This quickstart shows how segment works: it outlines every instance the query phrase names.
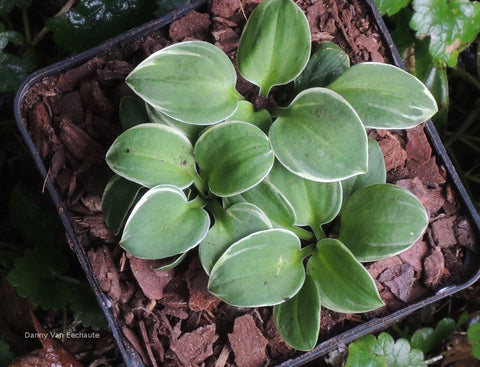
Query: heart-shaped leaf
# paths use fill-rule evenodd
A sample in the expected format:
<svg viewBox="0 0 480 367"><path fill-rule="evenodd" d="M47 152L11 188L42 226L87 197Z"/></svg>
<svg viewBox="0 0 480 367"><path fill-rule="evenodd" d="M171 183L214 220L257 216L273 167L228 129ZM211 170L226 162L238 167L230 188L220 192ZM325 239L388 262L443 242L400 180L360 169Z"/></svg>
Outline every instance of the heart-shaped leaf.
<svg viewBox="0 0 480 367"><path fill-rule="evenodd" d="M211 292L227 303L241 307L252 307L269 306L279 304L292 297L300 290L305 278L305 270L302 261L303 257L299 240L292 232L281 229L272 229L254 233L242 239L230 246L227 250L218 260L211 271L208 288Z"/></svg>
<svg viewBox="0 0 480 367"><path fill-rule="evenodd" d="M365 130L359 117L349 104L341 96L330 90L323 88L311 88L300 93L287 108L280 108L275 111L279 116L270 129L269 135L275 155L286 168L297 175L310 180L322 182L338 181L367 171L367 138Z"/></svg>
<svg viewBox="0 0 480 367"><path fill-rule="evenodd" d="M274 306L273 315L275 324L278 331L283 340L291 346L298 350L305 351L311 350L315 347L318 337L320 329L320 308L321 304L320 299L320 294L316 283L311 276L307 274L303 285L300 291L291 299L281 304Z"/></svg>
<svg viewBox="0 0 480 367"><path fill-rule="evenodd" d="M163 113L177 120L193 124L208 125L224 120L234 113L237 107L237 101L242 98L235 89L236 79L236 72L228 56L215 46L207 42L199 41L188 41L169 46L151 55L136 67L127 77L127 84L144 100Z"/></svg>
<svg viewBox="0 0 480 367"><path fill-rule="evenodd" d="M137 97L126 96L121 99L119 109L119 116L120 120L123 130L126 130L134 126L141 124L150 122L149 116L147 114L145 103L143 100Z"/></svg>
<svg viewBox="0 0 480 367"><path fill-rule="evenodd" d="M169 184L184 188L190 186L196 176L195 163L193 157L193 148L189 140L175 128L158 124L147 123L135 126L121 134L114 142L107 153L106 160L111 169L118 175L147 187L151 187L161 184Z"/></svg>
<svg viewBox="0 0 480 367"><path fill-rule="evenodd" d="M230 245L251 233L272 228L269 218L257 207L253 204L240 202L232 205L226 209L222 209L217 202L213 211L215 222L205 238L200 244L199 249L199 255L202 265L208 275L219 257L227 250Z"/></svg>
<svg viewBox="0 0 480 367"><path fill-rule="evenodd" d="M103 193L102 200L102 209L104 220L107 225L114 235L117 235L120 231L127 218L129 212L136 200L142 187L134 182L125 179L117 175L114 175L107 184Z"/></svg>
<svg viewBox="0 0 480 367"><path fill-rule="evenodd" d="M421 237L428 224L428 215L421 202L413 195L405 189L391 184L376 184L362 188L351 195L344 205L341 211L341 224L339 238L353 253L359 261L374 261L395 255L407 249Z"/></svg>
<svg viewBox="0 0 480 367"><path fill-rule="evenodd" d="M195 125L186 123L176 120L161 112L157 110L153 107L147 104L146 109L148 116L151 122L173 127L177 129L183 133L191 142L195 142L200 134L205 128L205 126L199 125Z"/></svg>
<svg viewBox="0 0 480 367"><path fill-rule="evenodd" d="M184 253L199 244L207 234L210 223L209 214L202 208L203 204L199 198L192 201L188 201L183 191L173 185L159 185L149 190L136 205L126 223L120 244L126 251L136 257L147 259L161 259Z"/></svg>
<svg viewBox="0 0 480 367"><path fill-rule="evenodd" d="M229 121L215 125L204 132L197 141L194 151L195 159L200 169L200 174L206 179L211 192L220 197L237 195L260 183L270 170L274 162L274 158L268 138L259 128L249 123L236 121Z"/></svg>
<svg viewBox="0 0 480 367"><path fill-rule="evenodd" d="M437 105L434 98L425 86L417 78L403 70L392 65L370 62L354 65L327 87L343 96L353 107L360 117L366 127L372 128L391 129L411 128L431 118L437 111Z"/></svg>
<svg viewBox="0 0 480 367"><path fill-rule="evenodd" d="M302 10L291 0L268 0L257 6L250 16L240 39L237 58L240 72L244 78L260 87L260 95L266 96L274 85L286 84L295 79L301 72L308 61L310 55L311 43L309 24Z"/></svg>
<svg viewBox="0 0 480 367"><path fill-rule="evenodd" d="M296 216L296 220L295 224L301 226L308 225L315 230L319 229L321 225L329 222L336 217L340 209L342 201L342 190L340 182L325 183L312 181L304 179L295 175L276 162L274 166L269 174L268 179L287 199L289 203L293 206Z"/></svg>
<svg viewBox="0 0 480 367"><path fill-rule="evenodd" d="M368 173L357 175L341 182L343 190L343 194L344 202L352 193L361 188L374 184L386 183L386 169L383 154L379 145L374 139L370 138L368 140Z"/></svg>
<svg viewBox="0 0 480 367"><path fill-rule="evenodd" d="M268 133L269 128L272 122L272 118L270 114L267 110L263 109L256 111L252 103L245 101L238 101L238 107L234 114L230 118L230 120L235 121L241 121L248 122L260 128L264 133Z"/></svg>
<svg viewBox="0 0 480 367"><path fill-rule="evenodd" d="M350 67L350 60L348 55L342 49L332 42L322 42L311 57L302 73L294 82L294 88L296 95L303 90L314 87L325 87L341 75L344 71Z"/></svg>
<svg viewBox="0 0 480 367"><path fill-rule="evenodd" d="M377 308L384 305L380 297L374 281L370 274L354 256L343 243L336 239L328 238L318 242L316 251L309 260L307 266L307 271L316 281L319 289L321 302L323 306L334 311L348 313L366 312Z"/></svg>

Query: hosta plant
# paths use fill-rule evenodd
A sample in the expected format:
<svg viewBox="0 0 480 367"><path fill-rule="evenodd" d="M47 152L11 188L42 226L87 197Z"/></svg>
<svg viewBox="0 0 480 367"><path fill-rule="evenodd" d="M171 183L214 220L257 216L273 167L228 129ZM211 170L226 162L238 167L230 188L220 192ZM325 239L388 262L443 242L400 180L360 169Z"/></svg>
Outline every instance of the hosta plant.
<svg viewBox="0 0 480 367"><path fill-rule="evenodd" d="M315 346L319 332L321 306L340 312L365 312L383 305L374 281L362 264L397 254L407 249L423 234L428 222L426 211L417 198L400 187L385 183L385 167L381 151L376 141L367 138L366 128L396 129L413 127L431 117L436 111L435 101L424 85L411 75L393 66L377 63L364 63L350 67L348 56L333 43L323 43L312 55L309 25L301 9L292 0L266 0L251 13L240 40L237 61L239 71L244 78L258 86L259 99L277 99L274 107L258 110L236 90L237 73L230 60L219 48L203 41L190 41L171 45L153 54L137 66L127 78L126 82L141 99L127 98L121 103L121 121L126 129L113 143L106 155L106 161L115 173L104 194L104 211L107 224L118 234L123 228L120 245L132 255L147 259L172 258L173 266L195 249L209 278L208 290L227 303L243 307L274 306L274 319L281 336L298 350L309 350Z"/></svg>

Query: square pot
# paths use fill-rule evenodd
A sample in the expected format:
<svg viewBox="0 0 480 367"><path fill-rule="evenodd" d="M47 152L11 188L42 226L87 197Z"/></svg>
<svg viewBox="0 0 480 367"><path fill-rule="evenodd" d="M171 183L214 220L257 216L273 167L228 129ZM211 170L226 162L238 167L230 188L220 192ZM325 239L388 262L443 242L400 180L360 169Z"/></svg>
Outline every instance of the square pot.
<svg viewBox="0 0 480 367"><path fill-rule="evenodd" d="M32 97L37 84L43 81L48 83L49 79L63 85L74 84L76 79L92 74L96 65L95 56L112 53L134 41L153 33L192 10L205 5L208 1L197 1L180 10L114 38L97 47L71 58L38 71L27 79L20 88L15 101L15 116L20 130L32 155L64 225L69 239L103 310L127 366L144 366L142 358L132 344L138 343L137 337L130 329L125 327L119 317L120 311L118 306L105 292L106 285L101 283L95 276L91 257L88 256L82 240L83 232L73 218L67 202L76 201L71 196L72 185L76 184L76 179L61 186L59 172L51 172L62 169L58 165L65 157L60 154L47 154L45 145L55 145L54 137L49 133L50 121L35 121L39 129L32 128L31 119L39 117L31 113L36 103L45 101L52 97L47 94ZM381 330L411 313L425 306L455 293L471 285L480 277L480 270L477 263L468 273L463 275L461 284L452 284L437 291L421 301L416 301L401 309L385 316L372 318L359 326L354 327L320 343L313 350L281 363L280 366L300 366L334 349L340 344L346 344L361 336ZM445 190L452 189L462 206L462 215L466 217L473 231L478 235L480 228L480 219L448 157L431 121L425 123L425 131L439 166L444 167L447 178ZM366 4L370 13L370 18L379 30L390 57L397 66L402 66L402 61L384 24L372 0L367 0ZM85 139L85 149L91 148L96 144L90 140L89 134L79 133L73 124L74 134L70 136L66 133L62 138L65 145L72 137ZM99 116L111 109L112 105L100 103L102 97L101 92L94 103ZM465 262L473 261L473 251L465 249ZM80 159L75 152L67 152L74 159ZM48 117L58 112L46 109ZM62 81L55 79L59 74L65 75ZM83 168L95 173L88 164ZM76 172L72 175L80 176L83 172ZM73 100L81 97L69 95ZM103 81L108 84L108 74ZM55 183L50 177L56 176ZM91 181L84 185L93 185ZM111 69L112 74L117 70ZM97 180L102 181L104 176Z"/></svg>

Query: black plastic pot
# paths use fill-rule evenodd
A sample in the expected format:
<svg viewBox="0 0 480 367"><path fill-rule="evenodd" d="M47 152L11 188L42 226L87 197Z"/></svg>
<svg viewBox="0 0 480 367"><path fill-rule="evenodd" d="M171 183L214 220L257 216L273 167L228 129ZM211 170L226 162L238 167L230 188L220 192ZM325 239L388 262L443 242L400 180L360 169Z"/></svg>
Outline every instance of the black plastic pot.
<svg viewBox="0 0 480 367"><path fill-rule="evenodd" d="M58 210L61 219L78 258L90 284L106 317L127 366L144 366L140 356L123 335L120 324L114 317L111 302L103 292L94 276L84 249L80 244L72 225L71 219L67 214L56 190L48 176L45 166L26 128L26 117L22 108L29 88L47 76L56 75L80 65L99 54L103 54L119 46L127 44L157 30L194 9L206 4L208 0L199 0L180 10L171 13L159 19L116 37L95 48L36 72L23 83L16 96L15 103L15 115L18 126L39 170L51 197ZM294 359L283 362L280 366L285 367L301 366L336 348L341 344L346 344L364 335L379 331L419 309L434 302L451 295L471 285L480 278L480 268L466 280L466 282L439 290L436 294L382 318L373 319L365 323L318 344L316 348ZM425 129L438 161L446 168L448 175L448 180L456 191L463 208L464 213L468 216L477 234L480 234L480 218L466 192L449 158L431 121L428 121ZM373 0L365 0L384 38L385 44L388 45L391 56L397 66L403 67L402 61L387 29L375 5Z"/></svg>

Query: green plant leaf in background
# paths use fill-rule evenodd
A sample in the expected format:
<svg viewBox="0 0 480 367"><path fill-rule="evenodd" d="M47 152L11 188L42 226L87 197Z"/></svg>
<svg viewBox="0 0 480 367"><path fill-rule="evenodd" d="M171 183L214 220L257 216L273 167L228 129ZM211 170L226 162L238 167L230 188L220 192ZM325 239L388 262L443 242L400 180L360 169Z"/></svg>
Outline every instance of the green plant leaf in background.
<svg viewBox="0 0 480 367"><path fill-rule="evenodd" d="M195 1L196 0L157 0L157 9L155 13L156 16L159 17L169 12L183 7Z"/></svg>
<svg viewBox="0 0 480 367"><path fill-rule="evenodd" d="M424 358L423 354L420 350L412 349L410 345L406 339L399 339L395 342L389 334L383 332L376 338L372 335L367 335L350 344L348 358L345 367L425 367Z"/></svg>
<svg viewBox="0 0 480 367"><path fill-rule="evenodd" d="M182 190L172 185L159 185L149 190L134 207L131 214L126 223L120 243L125 250L136 257L147 259L161 259L184 253L199 244L207 234L210 223L208 213L202 208L204 204L199 197L189 202Z"/></svg>
<svg viewBox="0 0 480 367"><path fill-rule="evenodd" d="M156 5L154 1L150 0L81 0L76 7L60 17L52 18L46 21L46 25L53 33L56 43L66 50L72 52L76 52L80 50L92 47L107 39L143 23L153 18L153 14L156 9Z"/></svg>
<svg viewBox="0 0 480 367"><path fill-rule="evenodd" d="M208 184L211 192L218 196L223 197L236 195L248 190L262 181L269 172L274 162L274 156L267 136L257 127L249 123L236 121L227 121L211 127L202 134L195 145L194 150L195 159L199 167L200 174Z"/></svg>
<svg viewBox="0 0 480 367"><path fill-rule="evenodd" d="M342 49L332 42L322 42L311 57L308 62L305 68L299 77L294 80L294 88L296 95L303 90L314 87L325 87L331 83L350 67L350 60L348 55Z"/></svg>
<svg viewBox="0 0 480 367"><path fill-rule="evenodd" d="M158 124L147 123L135 126L124 132L114 141L106 155L106 160L111 169L117 174L129 180L150 188L160 184L169 184L184 188L188 187L197 177L193 155L193 148L189 140L175 128Z"/></svg>
<svg viewBox="0 0 480 367"><path fill-rule="evenodd" d="M2 341L0 341L0 366L7 366L15 359L15 355L10 351L10 346Z"/></svg>
<svg viewBox="0 0 480 367"><path fill-rule="evenodd" d="M0 17L3 17L7 15L16 7L22 9L20 8L25 8L29 6L31 2L31 0L1 0L0 3Z"/></svg>
<svg viewBox="0 0 480 367"><path fill-rule="evenodd" d="M126 78L127 84L144 100L158 110L174 119L193 124L204 125L210 125L226 119L234 113L237 108L237 102L242 98L235 89L236 79L236 72L228 56L219 48L209 43L201 41L189 41L171 45L156 52L140 63Z"/></svg>
<svg viewBox="0 0 480 367"><path fill-rule="evenodd" d="M107 225L114 235L119 234L121 229L127 218L130 210L136 201L142 188L143 187L118 175L114 175L109 181L106 186L102 198L102 209L104 220Z"/></svg>
<svg viewBox="0 0 480 367"><path fill-rule="evenodd" d="M126 96L121 99L119 109L119 116L122 127L124 131L134 126L141 124L150 122L149 116L148 116L145 103L142 99L137 97Z"/></svg>
<svg viewBox="0 0 480 367"><path fill-rule="evenodd" d="M470 43L474 41L480 31L480 3L466 0L413 0L413 4L414 14L411 20L410 25L415 31L418 38L429 36L430 42L430 52L434 59L439 60L443 60L448 66L453 67L457 65L459 52L466 48Z"/></svg>
<svg viewBox="0 0 480 367"><path fill-rule="evenodd" d="M103 329L108 330L108 323L91 289L87 285L84 287L78 286L74 288L70 302L70 309L73 311L75 320L79 321L83 326L92 328L95 330Z"/></svg>
<svg viewBox="0 0 480 367"><path fill-rule="evenodd" d="M386 14L390 16L395 14L399 12L399 11L407 6L410 2L410 0L375 0L375 2L378 8L380 13L382 16Z"/></svg>
<svg viewBox="0 0 480 367"><path fill-rule="evenodd" d="M227 303L241 307L255 307L276 305L284 302L295 295L303 285L305 277L305 270L302 262L303 258L299 240L292 232L282 229L271 229L254 233L231 245L215 264L210 274L208 290Z"/></svg>
<svg viewBox="0 0 480 367"><path fill-rule="evenodd" d="M263 132L267 134L272 122L272 118L270 114L267 110L263 109L255 111L253 104L245 100L243 100L238 102L238 107L234 114L230 118L230 120L235 121L243 121L248 122L260 128Z"/></svg>
<svg viewBox="0 0 480 367"><path fill-rule="evenodd" d="M426 354L441 343L451 335L457 328L457 324L453 319L449 318L444 318L440 320L435 328L427 327L416 330L414 334L412 335L410 343L412 348L420 350L425 354Z"/></svg>
<svg viewBox="0 0 480 367"><path fill-rule="evenodd" d="M468 328L467 333L467 337L471 344L472 344L472 348L471 352L472 354L475 358L480 360L480 323L476 323Z"/></svg>
<svg viewBox="0 0 480 367"><path fill-rule="evenodd" d="M340 209L342 202L342 188L339 182L326 183L307 180L297 176L289 171L280 164L277 161L269 174L268 179L286 198L293 207L295 214L295 224L299 226L309 225L313 229L315 233L322 233L321 225L329 222L336 217Z"/></svg>
<svg viewBox="0 0 480 367"><path fill-rule="evenodd" d="M379 145L374 139L370 138L368 140L368 173L357 175L341 182L342 185L344 202L352 193L361 188L374 184L386 183L386 169L383 154Z"/></svg>
<svg viewBox="0 0 480 367"><path fill-rule="evenodd" d="M308 351L314 348L318 339L320 328L321 303L319 290L316 283L311 276L307 274L303 285L299 292L291 299L281 304L274 306L273 316L276 327L282 339L297 350Z"/></svg>
<svg viewBox="0 0 480 367"><path fill-rule="evenodd" d="M233 243L250 234L255 232L272 228L269 218L256 206L252 204L243 202L236 203L225 209L222 208L217 201L209 203L209 208L213 212L215 223L199 246L199 255L201 263L207 274L210 274L211 270L218 259Z"/></svg>
<svg viewBox="0 0 480 367"><path fill-rule="evenodd" d="M323 88L311 88L300 93L287 108L277 108L275 112L279 116L270 128L269 135L275 155L280 162L289 170L299 176L313 181L326 182L338 181L358 174L367 172L367 137L361 121L357 114L345 99L333 91Z"/></svg>
<svg viewBox="0 0 480 367"><path fill-rule="evenodd" d="M244 78L260 87L260 95L267 96L272 86L286 84L295 79L301 72L307 63L310 55L311 44L310 29L307 19L302 10L291 0L273 0L258 5L250 16L244 29L239 43L237 59L240 73Z"/></svg>
<svg viewBox="0 0 480 367"><path fill-rule="evenodd" d="M359 261L374 261L397 254L409 248L422 235L428 224L428 215L422 203L412 194L405 189L391 184L374 184L358 190L349 197L341 211L341 224L339 238L352 252Z"/></svg>
<svg viewBox="0 0 480 367"><path fill-rule="evenodd" d="M380 307L384 305L376 287L375 282L371 276L361 263L357 261L348 248L337 239L329 238L318 241L317 245L317 250L311 257L308 262L307 271L317 283L320 294L320 298L323 306L334 311L349 313L366 312Z"/></svg>
<svg viewBox="0 0 480 367"><path fill-rule="evenodd" d="M364 125L369 128L396 129L413 127L432 117L437 111L437 106L434 98L426 87L415 77L403 70L392 65L372 62L357 64L347 70L328 87L343 96L353 107L360 117Z"/></svg>

